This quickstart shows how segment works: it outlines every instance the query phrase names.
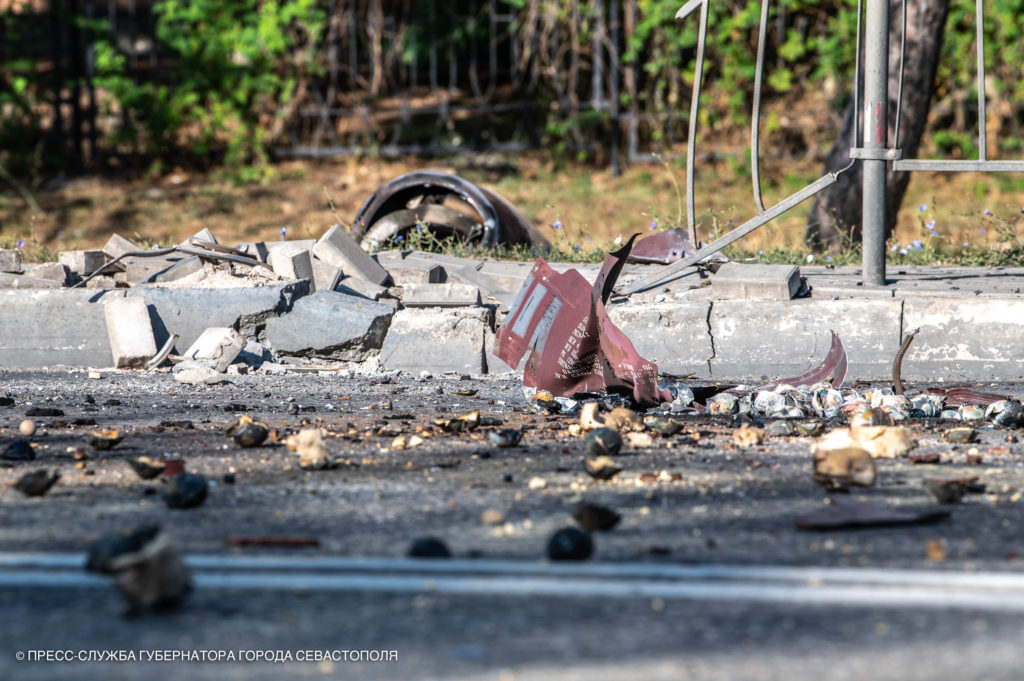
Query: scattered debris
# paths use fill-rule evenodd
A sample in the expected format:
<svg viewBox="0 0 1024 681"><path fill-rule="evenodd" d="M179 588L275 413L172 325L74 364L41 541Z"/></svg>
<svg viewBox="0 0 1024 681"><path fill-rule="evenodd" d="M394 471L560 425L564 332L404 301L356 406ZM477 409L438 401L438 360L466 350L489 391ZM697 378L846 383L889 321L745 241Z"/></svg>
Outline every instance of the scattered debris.
<svg viewBox="0 0 1024 681"><path fill-rule="evenodd" d="M933 537L926 542L925 549L925 553L928 560L932 562L944 562L947 560L948 556L947 552L943 546L942 541L938 538Z"/></svg>
<svg viewBox="0 0 1024 681"><path fill-rule="evenodd" d="M25 461L35 459L35 452L30 443L26 439L17 438L10 441L0 452L0 459L15 461Z"/></svg>
<svg viewBox="0 0 1024 681"><path fill-rule="evenodd" d="M528 482L528 488L531 490L539 490L547 488L547 481L543 477L537 476L533 476Z"/></svg>
<svg viewBox="0 0 1024 681"><path fill-rule="evenodd" d="M683 429L683 424L677 420L670 417L659 415L648 415L643 418L643 424L651 430L663 436L668 437L675 435Z"/></svg>
<svg viewBox="0 0 1024 681"><path fill-rule="evenodd" d="M403 175L390 181L366 199L353 220L353 238L362 239L362 246L370 251L378 250L385 243L406 238L417 228L426 229L439 239L451 238L459 242L491 250L500 245L510 246L523 245L542 251L550 250L550 244L512 204L496 193L476 185L456 175L434 171L420 171ZM453 202L469 208L476 213L476 218L451 206Z"/></svg>
<svg viewBox="0 0 1024 681"><path fill-rule="evenodd" d="M146 543L138 551L122 554L112 558L109 564L110 571L116 575L115 583L127 600L130 614L149 609L166 609L176 607L191 588L189 573L176 547L166 535L160 534Z"/></svg>
<svg viewBox="0 0 1024 681"><path fill-rule="evenodd" d="M598 531L608 531L614 528L621 520L621 515L615 511L603 506L587 503L580 503L573 511L573 517L580 526L589 532Z"/></svg>
<svg viewBox="0 0 1024 681"><path fill-rule="evenodd" d="M320 470L330 468L334 465L333 459L324 441L322 429L317 428L306 428L286 438L286 446L288 450L299 454L299 464L301 468L309 470Z"/></svg>
<svg viewBox="0 0 1024 681"><path fill-rule="evenodd" d="M848 362L846 350L841 340L835 331L831 331L831 341L830 348L820 365L800 376L778 380L759 389L763 391L773 390L780 385L799 386L807 386L825 382L829 383L831 387L837 389L842 387L848 368Z"/></svg>
<svg viewBox="0 0 1024 681"><path fill-rule="evenodd" d="M146 480L151 480L161 475L166 470L166 462L155 460L147 456L141 456L136 458L131 458L126 461L139 478Z"/></svg>
<svg viewBox="0 0 1024 681"><path fill-rule="evenodd" d="M848 428L835 429L827 433L811 446L812 454L837 449L858 448L866 450L873 458L897 458L916 448L918 444L908 429L902 426L852 426Z"/></svg>
<svg viewBox="0 0 1024 681"><path fill-rule="evenodd" d="M30 419L25 419L20 422L18 430L21 435L27 438L32 437L36 431L36 425L34 421Z"/></svg>
<svg viewBox="0 0 1024 681"><path fill-rule="evenodd" d="M547 549L548 558L553 561L580 561L587 560L593 554L594 544L590 534L575 527L565 527L553 533L548 542Z"/></svg>
<svg viewBox="0 0 1024 681"><path fill-rule="evenodd" d="M765 434L763 429L752 427L747 424L743 424L733 432L733 440L736 445L743 447L747 447L759 445L763 443Z"/></svg>
<svg viewBox="0 0 1024 681"><path fill-rule="evenodd" d="M503 448L512 447L518 445L522 439L523 435L523 431L519 429L497 429L488 431L488 438L495 446Z"/></svg>
<svg viewBox="0 0 1024 681"><path fill-rule="evenodd" d="M224 537L223 542L225 546L233 548L259 547L264 548L313 548L321 546L320 541L317 537L282 535L229 535Z"/></svg>
<svg viewBox="0 0 1024 681"><path fill-rule="evenodd" d="M480 519L481 525L494 526L499 526L505 523L505 514L500 510L493 508L488 508L481 513Z"/></svg>
<svg viewBox="0 0 1024 681"><path fill-rule="evenodd" d="M12 486L26 496L32 497L45 495L54 484L59 480L60 476L59 472L51 472L45 469L40 469L23 474Z"/></svg>
<svg viewBox="0 0 1024 681"><path fill-rule="evenodd" d="M105 451L112 449L124 440L125 435L114 429L95 432L90 432L86 438L87 443L96 450Z"/></svg>
<svg viewBox="0 0 1024 681"><path fill-rule="evenodd" d="M867 451L858 447L849 447L838 449L821 450L814 453L814 481L832 488L842 488L849 484L866 487L874 485L877 477L877 468L873 458Z"/></svg>
<svg viewBox="0 0 1024 681"><path fill-rule="evenodd" d="M623 440L618 431L608 428L603 427L590 431L586 437L585 442L586 449L592 456L616 456L622 448Z"/></svg>
<svg viewBox="0 0 1024 681"><path fill-rule="evenodd" d="M629 256L627 261L642 263L668 265L696 252L690 243L686 230L680 227L674 227L639 239ZM728 261L728 258L719 252L711 255L701 263L711 263L714 268ZM697 248L701 248L702 244L698 243Z"/></svg>
<svg viewBox="0 0 1024 681"><path fill-rule="evenodd" d="M610 480L621 472L623 468L615 463L610 457L601 455L592 460L583 459L583 466L586 473L591 477L597 480L605 481Z"/></svg>
<svg viewBox="0 0 1024 681"><path fill-rule="evenodd" d="M925 489L936 502L942 504L958 504L966 493L984 493L986 489L984 485L978 483L978 477L951 479L935 478L925 478L924 483Z"/></svg>
<svg viewBox="0 0 1024 681"><path fill-rule="evenodd" d="M169 508L188 509L200 506L207 498L208 484L206 478L200 474L183 472L171 478L164 488L163 493L166 504Z"/></svg>
<svg viewBox="0 0 1024 681"><path fill-rule="evenodd" d="M269 427L264 423L255 420L244 413L234 424L227 429L226 436L233 439L239 446L247 448L259 446L266 440L269 434Z"/></svg>
<svg viewBox="0 0 1024 681"><path fill-rule="evenodd" d="M904 392L901 380L901 366L903 358L917 333L921 330L915 327L904 339L894 359L892 367L892 375L895 395L903 395Z"/></svg>
<svg viewBox="0 0 1024 681"><path fill-rule="evenodd" d="M407 552L408 557L415 558L429 558L433 559L444 558L451 558L452 554L447 545L439 538L429 536L415 539Z"/></svg>
<svg viewBox="0 0 1024 681"><path fill-rule="evenodd" d="M452 419L436 419L432 422L444 431L456 433L472 430L478 427L481 421L479 411L476 410Z"/></svg>
<svg viewBox="0 0 1024 681"><path fill-rule="evenodd" d="M510 367L518 368L522 359L528 355L523 372L524 386L564 397L585 393L615 392L629 394L641 407L653 406L672 398L658 389L656 365L640 357L627 337L607 317L605 305L632 245L635 235L623 248L608 255L592 287L576 269L560 274L539 257L522 287L495 342L495 354Z"/></svg>
<svg viewBox="0 0 1024 681"><path fill-rule="evenodd" d="M947 519L950 515L948 511L931 509L920 511L897 510L865 503L840 496L831 496L826 499L827 507L798 517L795 522L796 529L813 531L930 524Z"/></svg>
<svg viewBox="0 0 1024 681"><path fill-rule="evenodd" d="M959 444L967 444L977 441L977 432L974 428L965 426L946 429L942 434L943 439L950 443Z"/></svg>
<svg viewBox="0 0 1024 681"><path fill-rule="evenodd" d="M85 570L105 574L113 573L112 561L122 555L136 552L155 537L160 532L160 526L147 524L124 531L110 533L102 536L90 545L86 561Z"/></svg>
<svg viewBox="0 0 1024 681"><path fill-rule="evenodd" d="M224 375L212 368L202 367L183 371L174 374L175 381L182 384L191 385L212 385L220 383L224 380Z"/></svg>

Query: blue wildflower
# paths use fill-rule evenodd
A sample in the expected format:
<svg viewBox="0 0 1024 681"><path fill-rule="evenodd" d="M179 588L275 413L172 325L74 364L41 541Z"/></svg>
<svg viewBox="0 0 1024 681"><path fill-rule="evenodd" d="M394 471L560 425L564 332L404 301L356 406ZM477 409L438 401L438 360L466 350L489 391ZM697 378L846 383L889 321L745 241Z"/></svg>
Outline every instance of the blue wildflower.
<svg viewBox="0 0 1024 681"><path fill-rule="evenodd" d="M16 248L24 248L26 244L25 240L19 239L16 243Z"/></svg>
<svg viewBox="0 0 1024 681"><path fill-rule="evenodd" d="M557 230L562 228L562 222L559 220L557 220L552 223L552 227Z"/></svg>
<svg viewBox="0 0 1024 681"><path fill-rule="evenodd" d="M401 242L404 240L404 236L400 235L399 234L396 238L396 242Z"/></svg>
<svg viewBox="0 0 1024 681"><path fill-rule="evenodd" d="M657 220L652 220L651 224L650 225L650 230L656 230L658 226L658 224Z"/></svg>
<svg viewBox="0 0 1024 681"><path fill-rule="evenodd" d="M929 229L934 230L936 225L936 221L933 219L926 224L926 227Z"/></svg>
<svg viewBox="0 0 1024 681"><path fill-rule="evenodd" d="M933 236L933 237L938 235L938 233L935 229L931 229L933 230L930 230L930 235Z"/></svg>
<svg viewBox="0 0 1024 681"><path fill-rule="evenodd" d="M923 212L923 211L927 210L927 205L925 204L921 204L918 206L918 210Z"/></svg>
<svg viewBox="0 0 1024 681"><path fill-rule="evenodd" d="M899 244L897 243L890 248L891 252L896 252L899 248Z"/></svg>
<svg viewBox="0 0 1024 681"><path fill-rule="evenodd" d="M902 255L904 256L908 255L908 249L906 248L901 248L899 252L901 256Z"/></svg>
<svg viewBox="0 0 1024 681"><path fill-rule="evenodd" d="M992 215L990 210L986 208L986 209L983 210L983 215L988 216Z"/></svg>
<svg viewBox="0 0 1024 681"><path fill-rule="evenodd" d="M923 245L921 241L919 240L913 240L912 245L913 249L919 251L923 249Z"/></svg>
<svg viewBox="0 0 1024 681"><path fill-rule="evenodd" d="M423 231L423 227L422 223L417 223L416 226L416 232L418 232L418 233Z"/></svg>
<svg viewBox="0 0 1024 681"><path fill-rule="evenodd" d="M283 227L280 229L280 233L282 236L286 236L287 232L287 227Z"/></svg>
<svg viewBox="0 0 1024 681"><path fill-rule="evenodd" d="M832 257L831 255L827 255L826 257L826 261L832 261Z"/></svg>
<svg viewBox="0 0 1024 681"><path fill-rule="evenodd" d="M581 249L581 245L579 244L575 244L573 247L574 252L579 253Z"/></svg>

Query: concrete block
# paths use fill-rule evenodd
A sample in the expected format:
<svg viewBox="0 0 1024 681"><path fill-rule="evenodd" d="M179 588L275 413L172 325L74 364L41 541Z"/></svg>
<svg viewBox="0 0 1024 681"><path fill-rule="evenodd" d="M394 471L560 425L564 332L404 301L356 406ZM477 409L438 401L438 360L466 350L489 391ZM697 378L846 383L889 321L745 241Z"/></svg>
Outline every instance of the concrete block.
<svg viewBox="0 0 1024 681"><path fill-rule="evenodd" d="M263 342L279 354L289 355L327 357L335 359L359 361L375 354L382 345L393 315L392 307L332 291L319 291L296 301L288 315L267 319Z"/></svg>
<svg viewBox="0 0 1024 681"><path fill-rule="evenodd" d="M712 278L711 294L714 299L723 300L760 300L768 301L789 300L796 294L800 284L799 266L791 265L744 264L730 262L722 265Z"/></svg>
<svg viewBox="0 0 1024 681"><path fill-rule="evenodd" d="M378 285L386 285L390 278L387 272L372 258L359 245L340 225L335 225L317 242L313 250L313 254L320 259L341 269L347 275L358 276Z"/></svg>
<svg viewBox="0 0 1024 681"><path fill-rule="evenodd" d="M708 377L710 373L710 362L716 353L708 329L708 316L711 306L708 302L648 303L644 304L631 302L606 306L609 317L630 340L640 356L657 364L660 373L676 375L696 374L700 377Z"/></svg>
<svg viewBox="0 0 1024 681"><path fill-rule="evenodd" d="M342 270L339 268L324 262L316 258L312 258L311 261L313 276L313 286L314 290L333 291L340 282L343 276Z"/></svg>
<svg viewBox="0 0 1024 681"><path fill-rule="evenodd" d="M175 345L177 354L191 345L210 326L233 327L248 339L255 338L258 330L270 317L288 312L295 301L310 292L308 281L300 281L257 287L246 287L215 289L167 288L156 286L138 286L128 290L128 295L143 297L149 308L157 344L161 347L173 331L181 336Z"/></svg>
<svg viewBox="0 0 1024 681"><path fill-rule="evenodd" d="M64 265L73 272L83 277L90 275L105 264L110 259L102 250L80 250L78 251L66 251L58 253L58 262Z"/></svg>
<svg viewBox="0 0 1024 681"><path fill-rule="evenodd" d="M9 289L24 289L28 288L37 289L55 289L63 287L60 283L48 279L44 279L22 274L13 274L4 272L0 272L0 288Z"/></svg>
<svg viewBox="0 0 1024 681"><path fill-rule="evenodd" d="M40 279L46 279L55 282L61 286L65 286L70 284L70 272L66 266L56 262L48 262L48 263L25 265L24 270L25 274L32 277Z"/></svg>
<svg viewBox="0 0 1024 681"><path fill-rule="evenodd" d="M0 273L10 273L17 274L22 272L22 257L20 249L0 249Z"/></svg>
<svg viewBox="0 0 1024 681"><path fill-rule="evenodd" d="M480 290L476 287L466 284L451 283L441 284L407 284L403 286L402 303L405 307L451 307L476 306L481 304Z"/></svg>
<svg viewBox="0 0 1024 681"><path fill-rule="evenodd" d="M410 258L398 261L390 260L378 261L389 273L395 285L418 284L438 284L446 281L447 276L445 268L439 264Z"/></svg>
<svg viewBox="0 0 1024 681"><path fill-rule="evenodd" d="M381 366L389 370L403 370L414 374L425 370L435 374L447 371L475 374L486 373L488 365L486 361L488 332L492 330L492 313L488 307L445 309L437 308L400 310L396 313L380 353Z"/></svg>
<svg viewBox="0 0 1024 681"><path fill-rule="evenodd" d="M118 281L114 275L100 274L89 280L84 286L88 289L114 289L119 287Z"/></svg>
<svg viewBox="0 0 1024 681"><path fill-rule="evenodd" d="M314 277L310 251L294 246L289 246L275 249L270 252L270 264L277 275L287 280L306 279L312 282Z"/></svg>
<svg viewBox="0 0 1024 681"><path fill-rule="evenodd" d="M913 298L903 302L903 329L906 334L916 328L920 329L902 362L903 379L960 382L971 382L993 380L1021 380L1021 359L1024 355L1024 336L1021 332L1020 320L1024 318L1024 301L1017 299L931 299Z"/></svg>
<svg viewBox="0 0 1024 681"><path fill-rule="evenodd" d="M316 244L316 240L310 239L303 239L301 240L284 240L263 242L263 246L267 249L269 263L269 254L278 249L296 247L311 252Z"/></svg>
<svg viewBox="0 0 1024 681"><path fill-rule="evenodd" d="M114 297L104 303L104 312L114 368L139 368L156 355L157 351L150 318L145 302L140 298Z"/></svg>
<svg viewBox="0 0 1024 681"><path fill-rule="evenodd" d="M202 360L211 360L215 362L214 368L221 373L225 372L228 366L233 363L246 345L244 338L232 327L211 327L206 329L192 344L182 356L187 359Z"/></svg>
<svg viewBox="0 0 1024 681"><path fill-rule="evenodd" d="M241 250L251 257L255 258L262 263L267 263L269 260L269 250L264 242L244 242L239 245Z"/></svg>
<svg viewBox="0 0 1024 681"><path fill-rule="evenodd" d="M102 249L103 252L112 260L127 253L144 250L129 240L124 238L117 234L112 234ZM113 266L122 271L125 269L124 260Z"/></svg>
<svg viewBox="0 0 1024 681"><path fill-rule="evenodd" d="M189 238L195 238L203 241L215 243L219 243L211 231L207 228L204 228ZM190 243L188 238L179 245L185 246L189 246Z"/></svg>
<svg viewBox="0 0 1024 681"><path fill-rule="evenodd" d="M139 282L155 284L164 283L180 279L202 270L204 265L202 259L198 256L190 256L176 262L167 267L152 274ZM128 273L129 278L132 276Z"/></svg>
<svg viewBox="0 0 1024 681"><path fill-rule="evenodd" d="M463 267L448 271L449 279L457 283L464 283L478 288L482 296L486 297L499 298L504 294L511 293L501 282L473 266L465 266Z"/></svg>
<svg viewBox="0 0 1024 681"><path fill-rule="evenodd" d="M124 292L100 292L75 289L71 290L0 290L0 367L24 369L64 366L69 367L104 367L110 365L112 355L109 342L103 302L114 297L123 297Z"/></svg>
<svg viewBox="0 0 1024 681"><path fill-rule="evenodd" d="M129 257L121 261L125 266L125 275L129 283L139 283L181 261L185 256L178 254L172 255L148 257Z"/></svg>
<svg viewBox="0 0 1024 681"><path fill-rule="evenodd" d="M375 301L379 300L387 291L387 288L379 286L359 277L347 276L342 278L335 288L338 292L360 297Z"/></svg>
<svg viewBox="0 0 1024 681"><path fill-rule="evenodd" d="M710 363L712 377L731 379L773 378L797 376L818 365L828 351L832 329L839 335L847 351L849 364L848 380L885 378L891 375L891 361L900 344L902 305L900 301L880 299L864 300L823 300L802 299L791 301L713 301L708 320L715 354Z"/></svg>

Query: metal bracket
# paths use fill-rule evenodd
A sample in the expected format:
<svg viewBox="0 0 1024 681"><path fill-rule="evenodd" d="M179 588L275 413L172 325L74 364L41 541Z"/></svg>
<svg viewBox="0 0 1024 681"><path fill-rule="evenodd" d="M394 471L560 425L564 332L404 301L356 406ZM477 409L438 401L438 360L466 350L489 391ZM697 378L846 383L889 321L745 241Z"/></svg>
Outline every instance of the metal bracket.
<svg viewBox="0 0 1024 681"><path fill-rule="evenodd" d="M850 147L849 154L851 159L870 160L896 161L902 159L902 150L889 148L876 148Z"/></svg>

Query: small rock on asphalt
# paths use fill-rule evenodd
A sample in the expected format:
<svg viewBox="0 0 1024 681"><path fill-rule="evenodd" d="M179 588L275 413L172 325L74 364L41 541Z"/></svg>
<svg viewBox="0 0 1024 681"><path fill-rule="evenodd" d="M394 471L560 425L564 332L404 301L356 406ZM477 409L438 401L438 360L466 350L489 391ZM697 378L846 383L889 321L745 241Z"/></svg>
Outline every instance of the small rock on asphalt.
<svg viewBox="0 0 1024 681"><path fill-rule="evenodd" d="M573 517L586 531L607 531L613 529L621 520L621 515L615 511L606 507L594 504L586 503L581 503L573 510Z"/></svg>
<svg viewBox="0 0 1024 681"><path fill-rule="evenodd" d="M51 472L45 469L38 470L26 473L19 478L14 484L14 488L21 492L25 495L31 497L44 495L57 481L60 477L59 472Z"/></svg>
<svg viewBox="0 0 1024 681"><path fill-rule="evenodd" d="M35 457L35 453L30 443L24 439L18 438L9 442L0 452L0 459L19 461L33 460Z"/></svg>
<svg viewBox="0 0 1024 681"><path fill-rule="evenodd" d="M575 527L567 527L557 531L550 537L547 548L548 559L555 561L582 561L588 559L592 554L595 546L589 534Z"/></svg>
<svg viewBox="0 0 1024 681"><path fill-rule="evenodd" d="M621 449L623 441L621 436L618 431L608 428L598 428L589 432L586 438L586 448L589 453L594 456L615 456Z"/></svg>
<svg viewBox="0 0 1024 681"><path fill-rule="evenodd" d="M24 419L19 425L19 433L25 437L31 437L35 434L36 430L36 426L35 422L30 419Z"/></svg>
<svg viewBox="0 0 1024 681"><path fill-rule="evenodd" d="M170 479L163 492L166 504L170 508L188 509L200 506L206 499L208 488L206 479L202 474L182 473Z"/></svg>
<svg viewBox="0 0 1024 681"><path fill-rule="evenodd" d="M412 544L407 555L414 558L451 558L452 554L446 544L441 540L435 537L422 537L416 539Z"/></svg>

